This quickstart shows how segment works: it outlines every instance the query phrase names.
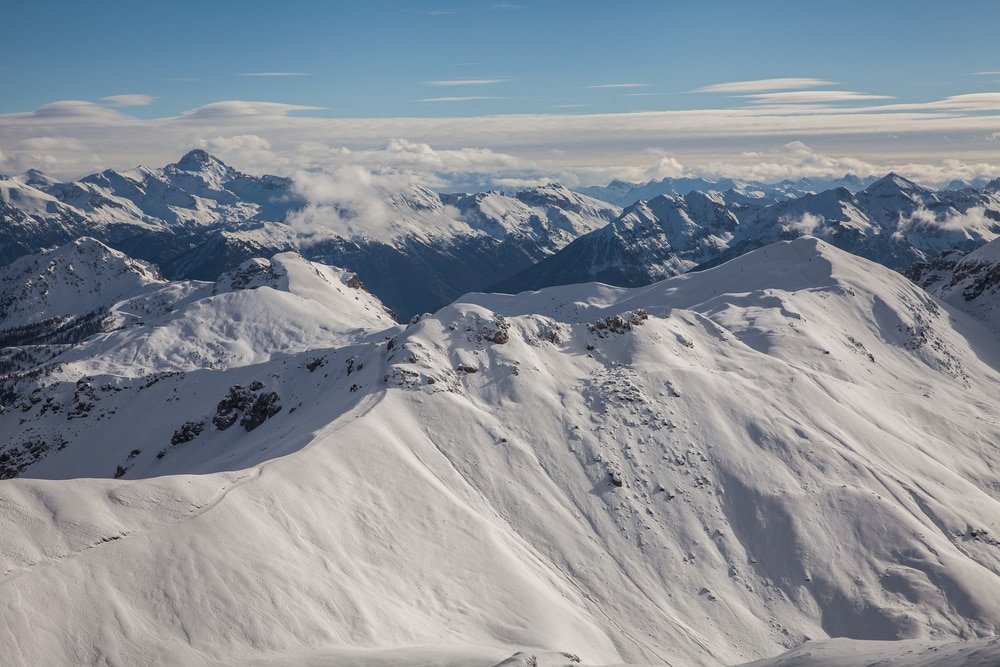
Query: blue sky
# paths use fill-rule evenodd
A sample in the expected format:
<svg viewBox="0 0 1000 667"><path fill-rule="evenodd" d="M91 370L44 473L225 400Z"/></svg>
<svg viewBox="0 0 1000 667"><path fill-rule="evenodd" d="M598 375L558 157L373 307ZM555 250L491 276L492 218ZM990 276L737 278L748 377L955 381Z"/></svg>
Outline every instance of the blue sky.
<svg viewBox="0 0 1000 667"><path fill-rule="evenodd" d="M736 1L632 1L534 0L435 2L387 0L250 2L245 1L99 2L34 0L7 3L0 26L0 174L39 166L61 176L77 176L97 168L163 164L191 147L206 147L243 169L281 173L349 165L425 172L443 188L459 173L488 184L560 181L583 185L615 178L638 180L683 174L773 178L897 169L928 182L1000 174L1000 50L997 46L998 0Z"/></svg>
<svg viewBox="0 0 1000 667"><path fill-rule="evenodd" d="M512 2L435 2L375 0L360 2L186 2L95 2L31 0L6 7L1 44L5 83L0 112L28 111L56 99L94 100L124 93L157 97L153 104L130 112L141 117L173 114L218 100L265 100L324 108L318 115L361 117L461 115L492 113L607 112L740 105L733 97L689 92L718 82L796 76L837 81L836 88L891 96L901 101L924 101L960 93L995 90L1000 75L974 75L975 71L1000 71L996 29L1000 22L1000 2L869 1L865 2L704 2L582 2L578 0L516 0ZM428 81L497 81L497 83L433 86ZM647 84L636 88L590 88L586 86L624 83ZM306 76L237 76L260 73L300 73ZM465 97L494 98L433 102L416 100Z"/></svg>

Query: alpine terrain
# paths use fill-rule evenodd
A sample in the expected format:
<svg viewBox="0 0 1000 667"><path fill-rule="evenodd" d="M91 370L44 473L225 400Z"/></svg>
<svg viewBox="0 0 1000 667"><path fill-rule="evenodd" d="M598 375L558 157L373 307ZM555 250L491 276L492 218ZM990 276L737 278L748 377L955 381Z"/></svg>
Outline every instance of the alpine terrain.
<svg viewBox="0 0 1000 667"><path fill-rule="evenodd" d="M612 664L757 665L985 665L1000 661L1000 494L1000 356L996 342L993 244L933 268L932 294L891 269L808 235L772 243L715 266L631 289L586 282L513 295L474 293L400 326L354 274L286 252L248 260L210 282L166 280L155 267L89 238L15 260L2 270L3 412L0 416L0 630L6 662L35 664L476 665ZM699 194L688 205L714 208L713 197Z"/></svg>
<svg viewBox="0 0 1000 667"><path fill-rule="evenodd" d="M204 151L196 148L163 169L138 168L123 172L108 170L65 184L35 169L0 181L0 263L88 235L132 256L158 264L167 278L210 280L250 259L293 249L312 259L362 272L371 289L402 318L441 307L471 287L481 289L526 268L583 234L604 226L620 213L619 207L552 185L506 194L497 191L464 195L440 195L416 184L400 190L373 185L375 202L311 200L292 179L274 176L249 176Z"/></svg>

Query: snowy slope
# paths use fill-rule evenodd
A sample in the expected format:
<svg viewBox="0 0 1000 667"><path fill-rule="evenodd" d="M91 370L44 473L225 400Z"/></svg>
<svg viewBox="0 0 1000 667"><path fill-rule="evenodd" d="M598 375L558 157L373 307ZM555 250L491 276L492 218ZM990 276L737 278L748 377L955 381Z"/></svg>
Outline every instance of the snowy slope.
<svg viewBox="0 0 1000 667"><path fill-rule="evenodd" d="M46 378L59 379L104 374L120 377L141 377L156 373L239 366L266 361L277 355L356 342L396 324L391 314L363 286L356 274L334 267L309 262L295 253L282 253L270 259L251 259L213 283L192 281L168 282L160 278L154 267L122 255L92 239L83 239L54 251L18 260L0 275L0 285L5 285L3 360L10 364L3 369L15 377L44 368ZM66 335L66 330L81 318L96 325L74 329L75 336Z"/></svg>
<svg viewBox="0 0 1000 667"><path fill-rule="evenodd" d="M105 309L117 301L149 291L166 284L156 267L116 251L89 237L82 238L52 251L23 257L0 269L0 329L10 329L38 323L46 320L61 319Z"/></svg>
<svg viewBox="0 0 1000 667"><path fill-rule="evenodd" d="M811 642L780 656L751 663L745 667L871 667L875 665L882 667L991 667L1000 663L1000 638L995 638L958 642L930 642L924 641L880 642L873 641L861 642L839 639L817 642Z"/></svg>
<svg viewBox="0 0 1000 667"><path fill-rule="evenodd" d="M561 251L496 285L499 291L512 291L595 280L620 285L646 285L652 280L682 273L718 256L727 249L739 232L740 221L728 208L720 194L695 191L682 197L660 196L648 201L641 201L626 209L617 220L600 229L580 237Z"/></svg>
<svg viewBox="0 0 1000 667"><path fill-rule="evenodd" d="M522 649L572 652L588 663L735 664L780 653L810 638L957 640L993 635L1000 627L1000 544L997 539L1000 414L995 336L984 324L939 303L900 275L810 237L754 251L719 267L631 290L589 283L512 296L472 294L386 339L286 356L256 365L130 379L99 376L41 386L0 415L7 464L42 454L1 487L0 636L13 662L59 663L286 664L365 661L364 648L407 659L405 647L446 647L422 652L455 663L486 664Z"/></svg>

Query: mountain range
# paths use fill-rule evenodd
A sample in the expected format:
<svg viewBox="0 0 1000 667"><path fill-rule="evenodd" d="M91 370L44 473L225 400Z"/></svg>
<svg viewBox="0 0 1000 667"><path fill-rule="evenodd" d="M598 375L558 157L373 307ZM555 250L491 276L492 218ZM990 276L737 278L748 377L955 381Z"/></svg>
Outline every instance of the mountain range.
<svg viewBox="0 0 1000 667"><path fill-rule="evenodd" d="M607 224L621 212L617 207L550 185L509 195L498 192L443 196L419 186L377 192L382 222L378 225L347 203L321 209L307 230L295 224L293 213L308 210L309 202L287 177L245 175L200 149L161 169L138 168L124 172L108 170L71 183L60 183L35 170L0 181L0 263L88 235L136 258L156 263L168 278L211 280L251 258L293 250L319 262L356 269L374 292L403 319L442 306L465 291L485 287L526 268L581 235Z"/></svg>
<svg viewBox="0 0 1000 667"><path fill-rule="evenodd" d="M841 187L854 192L860 191L875 181L875 177L859 177L850 173L840 178L810 178L788 179L774 183L724 178L714 180L696 177L667 177L660 180L652 180L642 184L615 180L604 186L581 187L580 192L589 196L626 207L640 200L649 200L661 195L682 196L694 191L721 193L726 201L732 203L772 203ZM955 182L951 186L974 187L970 184Z"/></svg>
<svg viewBox="0 0 1000 667"><path fill-rule="evenodd" d="M514 291L596 280L622 286L637 286L694 269L713 265L772 242L808 234L822 238L835 246L901 271L953 248L967 252L996 238L1000 230L1000 182L991 182L982 189L932 191L896 174L889 174L855 193L843 187L767 203L749 204L730 201L725 193L696 191L683 195L661 195L629 205L618 219L600 229L584 235L537 264L493 286L493 290Z"/></svg>
<svg viewBox="0 0 1000 667"><path fill-rule="evenodd" d="M212 282L165 280L155 268L90 238L17 260L2 270L5 408L0 417L0 504L0 614L7 655L44 663L269 664L651 664L732 665L792 651L768 664L801 664L803 652L843 665L950 655L956 664L989 664L1000 652L992 637L1000 627L1000 553L996 470L1000 464L1000 355L987 313L1000 299L992 282L970 299L948 299L1000 272L995 243L933 270L943 301L893 270L807 236L758 248L721 265L632 289L587 282L513 295L471 293L432 314L399 326L354 274L287 253L249 260ZM91 330L67 335L67 320L98 312Z"/></svg>
<svg viewBox="0 0 1000 667"><path fill-rule="evenodd" d="M603 188L584 188L582 195L555 184L513 192L439 194L418 185L395 187L372 185L376 205L355 201L317 201L290 178L245 175L200 149L163 168L103 172L63 184L36 170L0 179L0 263L88 235L135 258L154 263L168 279L214 280L249 259L294 250L308 259L352 270L401 320L438 309L467 291L514 291L596 280L622 286L638 286L689 270L714 265L771 242L809 234L900 271L955 247L966 253L994 238L1000 230L1000 182L954 185L956 189L930 190L893 173L881 178L800 179L771 184L730 180L666 179L641 185L614 182Z"/></svg>

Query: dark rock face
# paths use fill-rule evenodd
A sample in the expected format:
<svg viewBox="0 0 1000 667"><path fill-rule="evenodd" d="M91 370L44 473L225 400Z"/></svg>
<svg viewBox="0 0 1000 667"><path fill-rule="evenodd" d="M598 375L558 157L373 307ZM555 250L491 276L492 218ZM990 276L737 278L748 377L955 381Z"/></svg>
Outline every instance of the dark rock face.
<svg viewBox="0 0 1000 667"><path fill-rule="evenodd" d="M589 330L600 337L604 337L609 334L623 334L642 324L648 319L648 315L644 309L626 312L619 315L610 316L598 320L592 324L588 325Z"/></svg>
<svg viewBox="0 0 1000 667"><path fill-rule="evenodd" d="M205 425L204 422L187 422L174 432L171 440L171 444L176 445L189 442L202 433Z"/></svg>
<svg viewBox="0 0 1000 667"><path fill-rule="evenodd" d="M279 400L279 396L274 392L269 392L258 395L246 411L239 423L249 432L253 430L262 424L268 419L278 414L281 410L281 406Z"/></svg>
<svg viewBox="0 0 1000 667"><path fill-rule="evenodd" d="M264 385L257 380L247 388L237 385L230 388L228 394L217 406L216 414L212 420L214 425L220 430L226 430L238 421L248 432L253 430L281 411L280 398L275 392L260 393Z"/></svg>

